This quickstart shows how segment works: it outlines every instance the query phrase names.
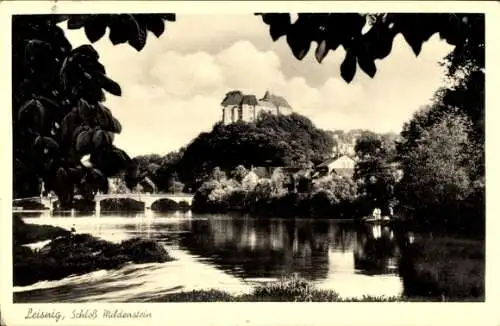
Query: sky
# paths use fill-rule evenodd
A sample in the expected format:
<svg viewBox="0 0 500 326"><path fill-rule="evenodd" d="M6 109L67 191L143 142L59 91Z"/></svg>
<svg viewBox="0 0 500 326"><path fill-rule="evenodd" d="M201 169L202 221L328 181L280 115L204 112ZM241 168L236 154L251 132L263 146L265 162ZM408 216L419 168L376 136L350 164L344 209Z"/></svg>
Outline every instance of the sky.
<svg viewBox="0 0 500 326"><path fill-rule="evenodd" d="M158 38L149 32L145 48L140 53L127 44L113 46L107 35L94 44L109 77L121 84L123 94L120 98L107 93L106 104L123 125L122 133L115 138L115 144L132 156L154 153L162 155L186 145L202 131L209 131L222 116L221 100L228 91L236 90L262 97L266 90L285 97L296 112L310 118L317 127L328 130L361 128L381 132L399 132L404 122L408 121L415 111L430 101L435 92L444 82L444 70L438 62L453 49L436 35L423 45L422 53L417 58L400 35L395 39L391 54L383 60L376 61L377 73L373 79L364 74L359 68L353 81L349 84L340 78L340 68L345 52L341 48L328 54L320 65L314 57L315 45L301 62L292 55L284 37L273 43L266 26L260 17L252 15L192 15L177 15L177 22L167 23L165 34ZM74 46L89 43L82 30L66 30L67 37Z"/></svg>

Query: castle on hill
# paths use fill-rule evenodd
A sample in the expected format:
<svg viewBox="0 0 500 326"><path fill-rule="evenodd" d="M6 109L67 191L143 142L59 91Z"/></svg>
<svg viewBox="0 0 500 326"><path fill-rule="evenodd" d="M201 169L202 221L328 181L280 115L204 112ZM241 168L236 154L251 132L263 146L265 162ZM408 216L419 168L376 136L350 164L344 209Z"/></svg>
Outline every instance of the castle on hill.
<svg viewBox="0 0 500 326"><path fill-rule="evenodd" d="M237 121L252 122L256 120L262 112L266 112L277 115L282 114L286 115L292 113L292 109L286 99L280 96L275 95L267 91L259 101L255 95L248 95L244 94L240 91L231 91L226 94L224 99L221 104L222 108L222 121L225 125L237 122Z"/></svg>

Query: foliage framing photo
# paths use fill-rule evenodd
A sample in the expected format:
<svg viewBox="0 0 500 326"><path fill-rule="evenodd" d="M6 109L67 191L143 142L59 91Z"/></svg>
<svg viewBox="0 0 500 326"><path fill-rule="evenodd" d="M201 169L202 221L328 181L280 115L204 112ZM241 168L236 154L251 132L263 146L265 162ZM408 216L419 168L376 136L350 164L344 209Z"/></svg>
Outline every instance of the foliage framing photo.
<svg viewBox="0 0 500 326"><path fill-rule="evenodd" d="M84 45L73 49L59 24L67 22L67 29L83 28L88 39L92 42L99 40L110 27L109 38L113 44L127 43L139 51L145 46L148 30L158 37L164 33L166 21L176 20L174 14L142 14L134 15L123 14L119 15L75 15L71 16L49 15L13 16L13 31L12 51L13 63L13 102L12 111L14 159L14 196L31 196L39 194L41 181L45 183L45 190L54 191L63 207L70 206L76 189L85 198L91 199L97 189L106 192L108 187L107 177L130 167L130 159L126 153L113 145L114 134L121 132L121 125L104 104L106 92L119 97L122 92L120 86L106 75L105 67L99 62L99 55L91 45Z"/></svg>
<svg viewBox="0 0 500 326"><path fill-rule="evenodd" d="M54 190L63 206L70 206L75 190L90 200L97 189L106 192L108 187L107 177L114 175L121 170L127 170L127 182L130 187L138 182L137 170L126 153L113 145L114 134L121 132L121 125L104 104L105 91L117 96L121 95L121 87L106 75L105 67L99 62L99 56L90 44L73 49L60 26L65 23L68 29L83 29L91 44L102 38L109 28L108 38L114 45L127 43L138 51L144 49L149 31L159 38L164 33L166 22L176 21L175 14L96 14L91 15L37 15L13 17L13 102L12 113L14 152L14 196L19 197L39 194L41 181L45 183L45 190ZM352 82L358 66L372 78L376 73L376 60L380 60L390 55L394 38L401 34L417 56L424 45L435 33L455 47L445 61L449 75L457 84L452 88L443 90L441 96L446 111L460 106L473 121L473 132L478 143L484 142L484 90L484 45L484 15L472 14L452 14L382 13L370 14L348 13L300 13L294 22L288 13L259 13L274 41L284 36L294 56L301 61L316 42L315 57L320 64L327 54L342 47L346 53L340 68L342 78L347 82ZM479 106L462 105L469 97L471 89L477 89L477 97L473 99ZM484 158L484 147L480 148L478 162L479 166Z"/></svg>

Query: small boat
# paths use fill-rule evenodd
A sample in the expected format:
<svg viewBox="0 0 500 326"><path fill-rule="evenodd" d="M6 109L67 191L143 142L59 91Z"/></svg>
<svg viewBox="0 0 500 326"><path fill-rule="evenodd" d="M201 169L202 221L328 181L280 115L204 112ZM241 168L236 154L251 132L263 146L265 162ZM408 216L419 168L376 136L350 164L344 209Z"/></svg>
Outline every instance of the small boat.
<svg viewBox="0 0 500 326"><path fill-rule="evenodd" d="M369 222L373 223L378 222L390 222L391 220L392 219L388 216L384 216L380 218L375 218L371 216L367 216L362 219L363 222Z"/></svg>

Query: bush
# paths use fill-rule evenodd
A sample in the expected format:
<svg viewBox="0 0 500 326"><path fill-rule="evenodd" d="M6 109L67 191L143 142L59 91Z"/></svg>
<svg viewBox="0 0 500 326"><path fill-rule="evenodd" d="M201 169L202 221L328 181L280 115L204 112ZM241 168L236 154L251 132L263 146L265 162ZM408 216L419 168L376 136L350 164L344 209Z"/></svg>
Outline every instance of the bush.
<svg viewBox="0 0 500 326"><path fill-rule="evenodd" d="M287 277L280 280L268 283L264 285L258 286L250 294L232 295L224 291L214 290L195 290L187 292L172 293L157 297L150 298L148 302L298 302L304 302L308 301L317 302L385 302L408 301L409 299L405 297L382 297L364 296L360 298L341 298L335 291L315 289L310 281L294 277Z"/></svg>
<svg viewBox="0 0 500 326"><path fill-rule="evenodd" d="M120 244L111 243L94 237L88 234L79 234L60 237L53 240L38 251L34 252L17 247L14 252L14 286L28 285L43 280L57 280L74 274L79 275L102 269L112 269L119 268L128 262L141 263L172 261L172 259L161 245L151 240L133 239L124 241Z"/></svg>
<svg viewBox="0 0 500 326"><path fill-rule="evenodd" d="M254 289L253 294L254 296L262 298L272 298L278 301L311 301L312 299L313 288L309 282L303 279L295 277L289 278L283 278L276 282L270 282L262 286L259 286Z"/></svg>
<svg viewBox="0 0 500 326"><path fill-rule="evenodd" d="M18 245L32 243L56 238L62 236L67 236L71 234L68 230L62 228L49 225L41 225L27 224L17 215L13 215L13 239L14 245Z"/></svg>
<svg viewBox="0 0 500 326"><path fill-rule="evenodd" d="M309 203L309 211L312 216L317 217L323 217L330 216L334 213L333 210L333 195L330 191L322 190L317 192L310 197Z"/></svg>
<svg viewBox="0 0 500 326"><path fill-rule="evenodd" d="M38 202L33 200L25 199L26 200L22 200L16 201L16 202L14 206L16 207L20 207L25 210L45 210L49 209L42 204Z"/></svg>
<svg viewBox="0 0 500 326"><path fill-rule="evenodd" d="M144 211L145 207L145 202L140 202L130 198L118 198L116 199L103 199L100 204L101 206L101 211L107 212L122 211Z"/></svg>
<svg viewBox="0 0 500 326"><path fill-rule="evenodd" d="M165 249L162 245L152 240L135 238L129 240L123 241L120 245L120 249L122 254L128 257L135 263L161 262L165 262L173 260Z"/></svg>
<svg viewBox="0 0 500 326"><path fill-rule="evenodd" d="M83 212L94 212L95 210L95 201L91 200L80 199L76 199L73 203L73 207L76 211Z"/></svg>
<svg viewBox="0 0 500 326"><path fill-rule="evenodd" d="M191 205L186 201L183 200L178 203L178 210L183 211L189 211L191 209Z"/></svg>
<svg viewBox="0 0 500 326"><path fill-rule="evenodd" d="M485 274L484 241L449 239L420 239L412 245L404 249L399 268L403 281L405 295L412 296L431 297L448 300L484 300L484 278Z"/></svg>
<svg viewBox="0 0 500 326"><path fill-rule="evenodd" d="M156 201L152 204L151 209L154 211L164 212L168 212L175 211L179 209L179 206L177 202L173 200L167 198L163 198Z"/></svg>

